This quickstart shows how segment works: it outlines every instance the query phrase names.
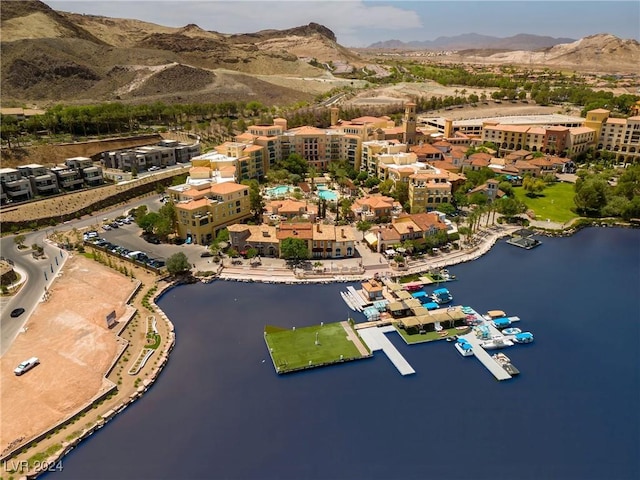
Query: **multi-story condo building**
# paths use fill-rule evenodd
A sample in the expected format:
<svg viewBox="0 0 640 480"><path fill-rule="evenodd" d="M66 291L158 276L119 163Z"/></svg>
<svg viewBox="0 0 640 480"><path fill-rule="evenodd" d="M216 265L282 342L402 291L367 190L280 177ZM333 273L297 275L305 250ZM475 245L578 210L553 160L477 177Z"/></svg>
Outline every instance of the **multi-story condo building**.
<svg viewBox="0 0 640 480"><path fill-rule="evenodd" d="M151 167L164 167L187 162L192 158L200 154L200 143L191 144L191 145L169 140L162 140L158 144L149 146L144 146L132 149L126 149L114 151L103 152L101 158L103 165L107 168L113 168L125 171L130 171L134 168L139 171L147 170Z"/></svg>
<svg viewBox="0 0 640 480"><path fill-rule="evenodd" d="M215 147L216 152L229 158L234 158L233 164L236 168L236 177L241 180L248 179L261 179L265 176L268 166L265 161L265 150L263 146L239 142L226 142Z"/></svg>
<svg viewBox="0 0 640 480"><path fill-rule="evenodd" d="M546 126L546 127L498 124L494 122L486 121L482 133L482 142L493 142L499 149L501 155L520 150L538 151L553 155L563 153L570 157L574 157L594 145L596 135L595 130L589 127Z"/></svg>
<svg viewBox="0 0 640 480"><path fill-rule="evenodd" d="M610 118L610 110L602 109L596 109L587 112L587 119L586 126L592 128L596 131L597 139L597 149L614 152L618 161L629 162L634 162L640 160L640 116L635 116L624 119L622 118Z"/></svg>
<svg viewBox="0 0 640 480"><path fill-rule="evenodd" d="M174 199L177 213L177 230L179 236L189 242L206 245L210 243L217 235L220 229L239 222L250 217L249 187L244 185L231 182L224 183L191 185L189 189L178 192L168 189L169 195Z"/></svg>
<svg viewBox="0 0 640 480"><path fill-rule="evenodd" d="M420 171L410 175L409 180L409 193L408 191L410 210L411 213L420 213L435 210L442 204L447 203L451 203L452 195L452 185L449 179L450 173L446 171L441 171L432 167L430 170Z"/></svg>
<svg viewBox="0 0 640 480"><path fill-rule="evenodd" d="M31 186L31 190L35 196L43 196L55 194L59 192L59 189L56 175L47 168L38 164L28 164L30 165L19 166L18 169L23 177L29 180Z"/></svg>
<svg viewBox="0 0 640 480"><path fill-rule="evenodd" d="M64 166L59 166L51 168L51 172L55 174L60 188L69 191L83 188L84 184L84 180L82 176L82 172L79 170Z"/></svg>
<svg viewBox="0 0 640 480"><path fill-rule="evenodd" d="M33 193L31 187L31 183L28 178L24 178L21 174L19 170L12 168L2 168L0 171L0 197L2 204L13 202L20 202L33 198Z"/></svg>
<svg viewBox="0 0 640 480"><path fill-rule="evenodd" d="M98 186L104 183L103 175L101 166L94 165L92 159L87 157L73 157L65 160L65 165L66 167L80 172L80 176L83 180L84 185L88 187L93 187Z"/></svg>
<svg viewBox="0 0 640 480"><path fill-rule="evenodd" d="M407 145L403 143L399 143L395 141L379 140L374 140L370 141L362 142L362 150L360 166L360 171L365 171L371 176L379 177L379 157L382 155L393 155L405 153L407 152Z"/></svg>

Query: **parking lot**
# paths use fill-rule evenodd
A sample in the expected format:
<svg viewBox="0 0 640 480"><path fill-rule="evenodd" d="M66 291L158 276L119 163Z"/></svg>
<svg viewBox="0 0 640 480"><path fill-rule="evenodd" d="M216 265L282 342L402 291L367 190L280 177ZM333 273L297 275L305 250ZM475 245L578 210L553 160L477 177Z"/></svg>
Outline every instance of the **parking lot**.
<svg viewBox="0 0 640 480"><path fill-rule="evenodd" d="M206 251L206 247L202 245L189 245L185 244L179 245L163 243L154 244L146 240L142 237L142 229L132 222L129 226L127 224L105 231L101 228L97 231L98 237L103 239L112 244L123 247L131 252L142 252L148 257L164 261L172 255L179 252L185 253L191 264L200 265L204 259L199 256L202 252Z"/></svg>

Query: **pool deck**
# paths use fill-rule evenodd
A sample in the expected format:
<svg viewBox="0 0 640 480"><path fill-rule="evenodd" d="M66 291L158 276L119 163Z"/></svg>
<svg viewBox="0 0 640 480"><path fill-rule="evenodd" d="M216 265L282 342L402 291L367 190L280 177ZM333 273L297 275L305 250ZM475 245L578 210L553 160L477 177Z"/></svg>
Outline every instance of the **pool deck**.
<svg viewBox="0 0 640 480"><path fill-rule="evenodd" d="M403 376L416 373L411 366L390 341L384 333L395 332L395 328L392 326L385 327L377 327L362 329L358 332L360 336L372 352L382 350L387 356L398 370Z"/></svg>

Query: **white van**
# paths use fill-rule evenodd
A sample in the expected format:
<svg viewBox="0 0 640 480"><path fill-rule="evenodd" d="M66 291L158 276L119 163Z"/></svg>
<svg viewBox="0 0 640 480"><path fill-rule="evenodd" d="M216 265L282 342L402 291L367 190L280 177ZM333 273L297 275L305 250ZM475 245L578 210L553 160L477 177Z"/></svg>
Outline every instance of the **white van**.
<svg viewBox="0 0 640 480"><path fill-rule="evenodd" d="M40 363L38 358L37 357L33 357L21 363L14 371L15 375L19 376L28 371Z"/></svg>

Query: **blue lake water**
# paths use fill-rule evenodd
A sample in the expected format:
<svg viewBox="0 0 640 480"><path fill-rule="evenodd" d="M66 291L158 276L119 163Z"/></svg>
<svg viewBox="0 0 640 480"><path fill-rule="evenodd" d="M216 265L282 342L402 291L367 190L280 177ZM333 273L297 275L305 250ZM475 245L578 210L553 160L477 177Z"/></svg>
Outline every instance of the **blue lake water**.
<svg viewBox="0 0 640 480"><path fill-rule="evenodd" d="M459 279L448 285L456 304L470 305L481 312L497 308L522 319L518 326L535 334L534 344L513 346L506 352L522 373L511 381L499 382L473 357L464 358L446 341L407 347L395 334L387 335L418 373L403 378L380 351L371 359L283 376L275 374L262 338L265 323L289 327L345 319L350 312L338 294L346 285L288 286L219 282L179 287L166 294L159 303L176 325L177 344L162 375L146 395L64 459L64 472L50 475L54 479L360 479L640 479L640 341L640 230L586 229L570 238L543 238L543 245L529 252L501 242L479 261L449 268Z"/></svg>

